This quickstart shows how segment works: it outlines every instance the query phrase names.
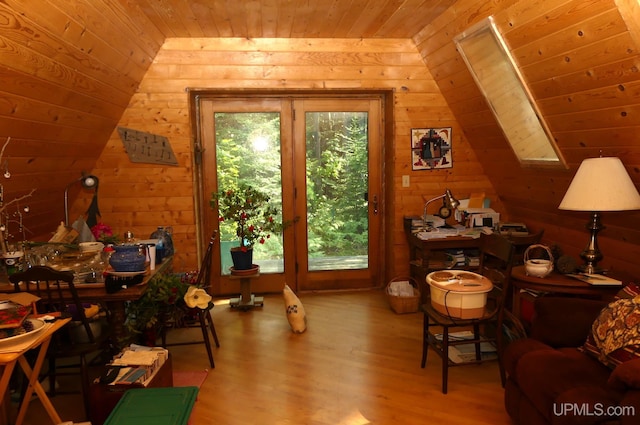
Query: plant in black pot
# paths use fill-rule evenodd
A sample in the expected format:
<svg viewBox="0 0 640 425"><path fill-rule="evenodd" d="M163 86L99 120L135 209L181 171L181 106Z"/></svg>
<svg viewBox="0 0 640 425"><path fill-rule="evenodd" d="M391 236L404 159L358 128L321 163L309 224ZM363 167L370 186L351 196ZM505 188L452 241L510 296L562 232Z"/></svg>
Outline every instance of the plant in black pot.
<svg viewBox="0 0 640 425"><path fill-rule="evenodd" d="M279 209L272 203L269 195L249 185L243 184L236 188L231 188L213 193L210 203L212 208L218 208L219 221L222 235L233 232L238 239L238 245L230 248L235 270L247 270L253 268L253 249L256 243L263 244L274 234L279 234L290 224L282 222Z"/></svg>

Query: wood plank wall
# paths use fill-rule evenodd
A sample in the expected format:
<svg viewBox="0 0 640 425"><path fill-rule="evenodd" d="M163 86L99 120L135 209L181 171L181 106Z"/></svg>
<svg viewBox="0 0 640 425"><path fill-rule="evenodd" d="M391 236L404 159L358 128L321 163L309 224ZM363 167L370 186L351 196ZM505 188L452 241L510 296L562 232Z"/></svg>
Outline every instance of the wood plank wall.
<svg viewBox="0 0 640 425"><path fill-rule="evenodd" d="M129 9L112 1L112 9L96 2L75 2L62 9L59 1L39 0L37 7L26 1L8 1L0 3L0 147L11 136L11 141L3 153L2 174L9 169L12 178L3 180L5 211L10 217L10 242L14 243L23 240L16 223L16 204L7 205L11 200L21 197L35 189L34 195L21 201L19 205L29 205L31 211L24 215L25 235L28 240L48 240L64 217L64 190L68 184L79 179L83 171L90 173L100 152L164 39L163 35L151 26L139 28L140 17L135 6ZM69 198L72 202L77 196L90 201L92 193L80 191L80 184L69 187ZM70 215L71 222L87 209L77 208ZM102 183L99 193L108 190L108 185Z"/></svg>
<svg viewBox="0 0 640 425"><path fill-rule="evenodd" d="M425 27L414 39L445 98L465 132L481 163L512 218L545 230L545 243L559 245L565 253L576 257L588 242L588 234L584 227L588 219L587 213L560 212L557 208L580 162L585 158L600 155L621 157L636 185L640 188L640 90L638 28L640 18L638 2L603 0L558 0L485 2L476 0L459 0L436 20ZM568 170L553 170L520 167L501 134L489 110L452 41L453 37L489 15L493 15L538 103L567 162ZM599 242L605 257L603 265L638 275L640 268L637 258L640 254L640 212L603 213L603 222L607 228L600 233Z"/></svg>
<svg viewBox="0 0 640 425"><path fill-rule="evenodd" d="M394 90L395 135L386 144L387 173L385 206L383 210L387 221L386 245L388 252L387 277L408 271L408 256L401 218L406 214L422 214L423 198L440 195L448 187L459 197L467 197L471 192L485 191L489 197L496 197L494 191L412 41L407 39L375 40L332 39L274 39L206 38L166 39L118 125L167 136L180 162L179 167L161 167L129 163L117 134L113 133L93 172L103 176L104 187L101 191L101 207L105 218L120 232L130 229L147 234L156 224L173 225L175 242L179 254L176 265L179 270L197 267L192 174L192 139L186 88L241 89L348 89L389 88ZM412 171L410 157L410 129L426 127L453 127L453 168L435 171ZM401 188L401 175L410 175L410 188Z"/></svg>
<svg viewBox="0 0 640 425"><path fill-rule="evenodd" d="M581 159L600 153L622 157L636 185L640 186L639 115L640 81L640 6L636 0L469 0L445 1L423 13L443 14L426 22L412 42L406 39L332 39L328 38L264 39L243 38L169 39L161 51L160 47L174 27L164 21L160 24L144 15L148 10L130 2L71 2L41 0L36 9L27 1L13 0L0 3L0 144L11 135L0 173L8 166L12 179L2 181L6 201L37 189L28 202L27 239L45 240L64 217L63 194L65 186L86 170L100 176L100 206L104 219L119 235L129 229L146 238L157 225L174 225L180 258L178 268L196 267L191 144L186 87L283 89L368 88L394 88L395 134L385 150L388 170L386 210L388 275L406 271L406 249L399 219L406 213L420 213L424 197L435 196L449 186L459 198L484 189L504 217L546 229L546 243L558 243L567 253L575 255L586 245L585 214L557 211L557 206ZM490 15L494 15L552 127L570 169L566 170L543 170L518 166L455 48L451 39L466 27ZM640 212L605 214L600 241L607 264L640 274ZM454 168L449 170L411 172L409 160L409 132L412 127L453 126L454 142ZM118 124L169 136L179 161L178 168L131 164L114 129ZM71 217L84 213L92 196L76 187L70 189ZM401 175L411 175L411 188L401 188ZM14 241L21 237L13 226Z"/></svg>

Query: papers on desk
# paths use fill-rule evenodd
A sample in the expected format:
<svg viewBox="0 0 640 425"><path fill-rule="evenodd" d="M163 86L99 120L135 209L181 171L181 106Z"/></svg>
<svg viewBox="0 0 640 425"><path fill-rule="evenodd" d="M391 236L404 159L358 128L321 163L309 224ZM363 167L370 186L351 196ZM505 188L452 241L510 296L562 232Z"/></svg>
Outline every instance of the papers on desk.
<svg viewBox="0 0 640 425"><path fill-rule="evenodd" d="M440 239L452 236L467 237L475 239L480 237L481 232L487 233L491 231L491 229L482 227L476 228L468 228L460 225L453 227L443 227L435 228L431 231L427 232L423 231L415 233L417 237L422 240Z"/></svg>
<svg viewBox="0 0 640 425"><path fill-rule="evenodd" d="M568 274L566 275L587 283L591 285L614 286L622 286L622 281L603 275L599 274L575 273L577 274Z"/></svg>

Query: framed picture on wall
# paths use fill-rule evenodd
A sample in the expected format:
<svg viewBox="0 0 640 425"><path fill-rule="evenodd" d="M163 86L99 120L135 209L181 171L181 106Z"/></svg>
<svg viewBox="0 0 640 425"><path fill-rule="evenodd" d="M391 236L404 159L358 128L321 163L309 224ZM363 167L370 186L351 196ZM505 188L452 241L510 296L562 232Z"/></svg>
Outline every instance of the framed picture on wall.
<svg viewBox="0 0 640 425"><path fill-rule="evenodd" d="M429 170L447 168L452 168L452 145L451 138L452 128L416 128L411 130L411 157L413 170Z"/></svg>

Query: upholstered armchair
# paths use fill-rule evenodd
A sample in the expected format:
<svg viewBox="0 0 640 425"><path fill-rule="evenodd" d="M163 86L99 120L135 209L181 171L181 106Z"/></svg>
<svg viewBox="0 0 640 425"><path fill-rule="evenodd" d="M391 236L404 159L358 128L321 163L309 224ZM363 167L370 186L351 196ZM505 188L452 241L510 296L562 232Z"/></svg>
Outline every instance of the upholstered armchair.
<svg viewBox="0 0 640 425"><path fill-rule="evenodd" d="M549 424L638 424L640 420L640 302L638 286L630 285L610 304L595 300L565 297L541 297L534 303L534 315L530 337L514 341L506 348L503 359L507 375L505 390L505 407L516 425Z"/></svg>

